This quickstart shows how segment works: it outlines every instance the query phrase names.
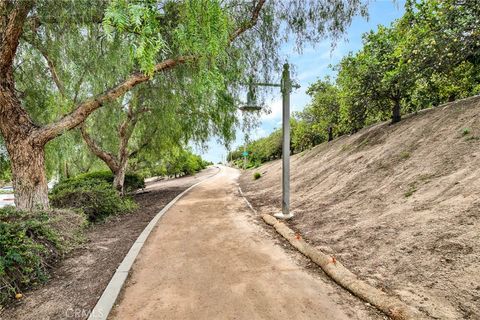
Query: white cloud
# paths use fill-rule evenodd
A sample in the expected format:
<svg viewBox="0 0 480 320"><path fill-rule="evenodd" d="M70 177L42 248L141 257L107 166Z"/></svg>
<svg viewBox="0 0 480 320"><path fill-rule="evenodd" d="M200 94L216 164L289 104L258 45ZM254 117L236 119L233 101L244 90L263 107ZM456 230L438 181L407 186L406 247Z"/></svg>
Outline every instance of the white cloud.
<svg viewBox="0 0 480 320"><path fill-rule="evenodd" d="M254 130L254 131L251 135L251 139L254 140L256 140L260 138L265 137L269 134L264 128L260 127L259 127Z"/></svg>
<svg viewBox="0 0 480 320"><path fill-rule="evenodd" d="M282 115L282 100L281 98L277 98L269 103L267 103L267 105L270 111L271 112L267 114L263 113L261 117L262 122L263 121L267 121L280 119Z"/></svg>

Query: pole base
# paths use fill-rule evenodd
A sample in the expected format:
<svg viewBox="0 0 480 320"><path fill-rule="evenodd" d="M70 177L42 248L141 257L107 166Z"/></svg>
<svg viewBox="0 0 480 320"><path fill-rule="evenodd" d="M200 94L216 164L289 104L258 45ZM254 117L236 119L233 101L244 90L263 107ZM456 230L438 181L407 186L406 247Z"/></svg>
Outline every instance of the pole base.
<svg viewBox="0 0 480 320"><path fill-rule="evenodd" d="M275 217L279 219L286 220L293 218L294 215L291 213L290 213L287 215L286 215L281 212L279 213L275 213L274 216Z"/></svg>

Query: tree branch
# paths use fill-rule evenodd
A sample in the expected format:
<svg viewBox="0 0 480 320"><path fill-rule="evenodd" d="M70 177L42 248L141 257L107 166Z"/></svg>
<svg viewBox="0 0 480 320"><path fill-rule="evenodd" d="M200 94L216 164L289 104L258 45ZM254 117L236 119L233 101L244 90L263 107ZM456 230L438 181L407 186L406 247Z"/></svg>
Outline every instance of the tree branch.
<svg viewBox="0 0 480 320"><path fill-rule="evenodd" d="M98 144L88 133L84 124L80 128L82 137L88 147L90 151L106 163L109 168L114 172L118 171L119 167L118 159L112 154L103 150Z"/></svg>
<svg viewBox="0 0 480 320"><path fill-rule="evenodd" d="M7 2L3 3L1 7L3 16L0 26L0 35L2 35L0 45L0 73L2 76L6 75L8 71L11 67L14 59L19 42L19 39L23 31L23 26L28 13L33 6L34 1L30 0L26 0L18 2L8 16L5 16L6 12Z"/></svg>
<svg viewBox="0 0 480 320"><path fill-rule="evenodd" d="M250 20L249 20L245 22L232 33L229 38L229 43L233 42L234 40L246 31L254 26L258 20L261 10L266 1L267 0L260 0L255 6L253 10L251 15Z"/></svg>
<svg viewBox="0 0 480 320"><path fill-rule="evenodd" d="M135 72L126 79L114 87L77 105L77 106L74 110L57 121L38 129L35 134L34 142L38 144L44 144L60 135L65 131L73 129L79 125L94 111L102 106L102 105L119 97L136 86L151 79L151 77L140 72ZM195 60L195 56L186 56L175 59L168 59L156 65L154 69L154 73L162 72L171 69L180 64Z"/></svg>
<svg viewBox="0 0 480 320"><path fill-rule="evenodd" d="M78 96L80 92L81 86L83 82L83 80L86 74L86 72L84 71L77 82L76 81L75 87L75 91L73 99L73 103L76 104L78 101Z"/></svg>
<svg viewBox="0 0 480 320"><path fill-rule="evenodd" d="M52 78L56 86L60 93L63 97L66 97L65 87L64 87L63 83L58 76L57 70L53 61L50 57L45 49L39 41L38 39L31 39L33 40L29 41L31 45L39 51L46 61ZM34 38L36 35L36 33L34 33Z"/></svg>
<svg viewBox="0 0 480 320"><path fill-rule="evenodd" d="M129 153L129 158L131 158L135 156L142 150L150 144L154 137L156 132L157 132L157 128L156 128L151 132L152 133L148 135L146 140L133 151Z"/></svg>

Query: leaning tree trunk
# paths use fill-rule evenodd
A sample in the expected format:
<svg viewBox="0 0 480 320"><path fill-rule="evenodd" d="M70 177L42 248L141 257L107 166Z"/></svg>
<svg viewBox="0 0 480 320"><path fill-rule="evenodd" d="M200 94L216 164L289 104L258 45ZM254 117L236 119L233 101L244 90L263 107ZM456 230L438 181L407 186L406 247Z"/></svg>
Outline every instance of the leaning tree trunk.
<svg viewBox="0 0 480 320"><path fill-rule="evenodd" d="M125 192L124 184L126 171L127 169L128 159L122 159L122 161L119 166L117 170L114 173L114 179L113 184L116 189L123 195Z"/></svg>

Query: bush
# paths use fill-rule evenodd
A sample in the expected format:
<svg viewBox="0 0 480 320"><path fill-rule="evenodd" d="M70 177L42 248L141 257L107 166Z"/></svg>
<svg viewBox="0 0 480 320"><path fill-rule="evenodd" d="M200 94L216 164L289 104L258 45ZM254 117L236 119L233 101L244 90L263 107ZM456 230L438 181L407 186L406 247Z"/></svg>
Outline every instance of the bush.
<svg viewBox="0 0 480 320"><path fill-rule="evenodd" d="M64 182L68 183L74 180L89 180L93 179L98 180L103 180L113 185L114 176L111 171L96 171L92 172L78 175L72 178L67 179L60 182L59 184L64 183ZM127 192L136 190L141 188L145 188L145 183L143 178L140 174L127 173L125 176L124 187Z"/></svg>
<svg viewBox="0 0 480 320"><path fill-rule="evenodd" d="M101 179L80 179L70 179L56 185L52 190L50 196L51 205L57 208L72 208L81 209L88 217L90 221L95 222L103 219L108 216L116 214L132 212L137 206L131 199L121 197L111 184Z"/></svg>
<svg viewBox="0 0 480 320"><path fill-rule="evenodd" d="M255 172L253 176L254 180L256 180L260 178L261 177L261 173L257 172Z"/></svg>
<svg viewBox="0 0 480 320"><path fill-rule="evenodd" d="M45 281L48 277L48 267L70 249L79 240L80 232L86 223L85 215L77 212L62 210L41 211L32 213L19 211L12 207L5 207L0 210L0 306L23 290Z"/></svg>

